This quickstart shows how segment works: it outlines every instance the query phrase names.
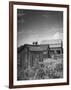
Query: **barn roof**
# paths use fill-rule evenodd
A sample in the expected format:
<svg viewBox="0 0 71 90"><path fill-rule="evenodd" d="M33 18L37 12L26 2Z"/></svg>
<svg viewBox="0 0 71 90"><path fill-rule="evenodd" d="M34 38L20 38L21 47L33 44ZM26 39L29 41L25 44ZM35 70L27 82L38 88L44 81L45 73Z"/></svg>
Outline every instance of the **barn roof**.
<svg viewBox="0 0 71 90"><path fill-rule="evenodd" d="M52 48L56 48L61 47L61 46L63 42L62 43L59 39L59 41L54 41L56 42L52 41L54 42L53 44L50 40L51 43L45 44L39 44L35 45L31 44L24 44L24 46L19 47L18 51L21 51L25 49L23 48L29 48L30 51L44 51L48 49L49 47L49 49Z"/></svg>
<svg viewBox="0 0 71 90"><path fill-rule="evenodd" d="M56 48L61 47L61 44L49 44L51 45L47 44L41 44L39 45L26 45L26 47L28 47L30 51L44 51L51 48Z"/></svg>

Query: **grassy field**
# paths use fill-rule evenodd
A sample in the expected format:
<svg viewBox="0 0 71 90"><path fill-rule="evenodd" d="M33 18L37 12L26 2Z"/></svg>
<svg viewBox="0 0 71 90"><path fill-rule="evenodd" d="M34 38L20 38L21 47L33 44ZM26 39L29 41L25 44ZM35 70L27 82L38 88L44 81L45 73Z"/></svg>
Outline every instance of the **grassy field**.
<svg viewBox="0 0 71 90"><path fill-rule="evenodd" d="M18 80L31 80L44 79L52 79L63 78L63 62L62 58L53 58L55 59L51 58L47 58L49 59L44 59L43 62L39 62L39 64L34 66L35 67L30 68L29 66L27 69L24 70L22 67L19 71Z"/></svg>

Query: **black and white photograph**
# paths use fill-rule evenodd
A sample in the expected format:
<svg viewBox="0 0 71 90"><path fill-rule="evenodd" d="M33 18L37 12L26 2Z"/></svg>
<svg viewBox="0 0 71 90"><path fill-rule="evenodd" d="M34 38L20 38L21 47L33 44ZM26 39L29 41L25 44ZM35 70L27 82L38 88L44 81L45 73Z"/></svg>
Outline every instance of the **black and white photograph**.
<svg viewBox="0 0 71 90"><path fill-rule="evenodd" d="M27 87L32 86L39 86L62 85L66 84L65 85L69 83L68 80L69 77L68 76L69 71L68 64L69 63L68 58L69 60L68 55L69 51L67 50L69 49L68 46L69 45L68 36L69 35L67 31L68 29L68 10L68 6L64 5L59 5L47 4L47 7L46 4L24 3L20 3L20 4L16 2L15 4L14 2L10 4L14 7L11 8L12 10L13 17L12 18L12 26L11 30L13 30L13 59L11 63L13 63L13 64L12 68L10 65L11 71L9 72L13 71L12 75L10 78L11 81L11 77L12 77L13 81L13 82L11 86L17 87L14 85L18 85L16 86L20 87L20 85Z"/></svg>
<svg viewBox="0 0 71 90"><path fill-rule="evenodd" d="M63 78L63 11L47 11L31 10L17 9L17 70L17 80L28 80L45 79L52 79Z"/></svg>

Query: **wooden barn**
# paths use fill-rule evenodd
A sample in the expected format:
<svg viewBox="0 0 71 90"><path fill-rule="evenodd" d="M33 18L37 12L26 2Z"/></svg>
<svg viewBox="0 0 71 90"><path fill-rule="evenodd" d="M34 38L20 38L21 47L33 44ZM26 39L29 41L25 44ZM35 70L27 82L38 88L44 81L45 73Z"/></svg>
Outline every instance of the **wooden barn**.
<svg viewBox="0 0 71 90"><path fill-rule="evenodd" d="M48 58L56 58L62 55L63 55L63 46L62 42L60 43L58 43L54 44L56 43L52 44L39 44L36 42L34 42L34 43L30 45L31 44L24 44L24 46L22 46L19 48L18 49L18 58L17 56L18 60L18 66L24 68L25 69L26 68L33 67L37 66L38 68L39 63L43 62L46 58L48 61Z"/></svg>

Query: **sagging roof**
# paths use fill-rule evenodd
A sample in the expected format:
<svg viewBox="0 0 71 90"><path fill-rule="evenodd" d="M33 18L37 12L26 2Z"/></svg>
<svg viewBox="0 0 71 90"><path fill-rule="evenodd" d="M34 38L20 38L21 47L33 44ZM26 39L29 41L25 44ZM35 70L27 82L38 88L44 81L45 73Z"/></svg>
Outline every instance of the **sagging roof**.
<svg viewBox="0 0 71 90"><path fill-rule="evenodd" d="M47 44L39 44L35 45L31 44L24 44L23 46L19 47L18 51L21 51L25 49L23 48L29 48L30 51L40 51L47 50L49 47L49 49L52 48L57 48L62 47L63 43L62 45L63 42L60 40L56 40L53 44L50 40L51 43Z"/></svg>

